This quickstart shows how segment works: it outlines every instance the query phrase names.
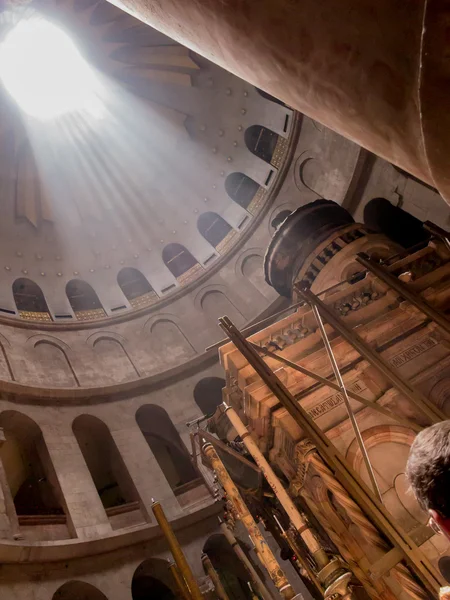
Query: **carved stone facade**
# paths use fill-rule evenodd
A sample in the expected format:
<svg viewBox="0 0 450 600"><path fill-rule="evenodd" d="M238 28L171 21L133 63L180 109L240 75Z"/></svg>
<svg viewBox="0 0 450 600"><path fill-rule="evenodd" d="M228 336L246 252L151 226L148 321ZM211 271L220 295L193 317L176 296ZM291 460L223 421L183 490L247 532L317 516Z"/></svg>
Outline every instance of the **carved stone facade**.
<svg viewBox="0 0 450 600"><path fill-rule="evenodd" d="M298 223L313 204L300 209L285 221L275 235L266 257L266 275L272 283L283 288L284 282L295 298L295 283L307 285L344 323L373 348L391 369L427 397L427 401L449 418L450 337L438 325L356 262L356 253L362 250L379 258L391 255L388 270L398 276L410 272L409 287L444 313L450 306L450 254L442 242L435 240L414 253L397 255L398 248L388 238L365 231L360 225L342 225L321 239L316 230L309 231L311 239L318 239L317 247L299 261L293 249L296 243L300 249L311 242L305 233L298 238ZM373 575L374 563L390 549L381 534L333 475L299 425L231 343L220 349L221 362L226 372L225 399L239 412L260 448L290 484L290 493L309 506L344 560L372 598L419 598L425 596L402 563L378 577ZM386 509L437 569L450 551L448 542L427 527L427 516L418 506L405 480L405 467L409 449L417 431L430 422L422 411L337 332L325 325L347 389L391 413L383 414L353 398L350 402L364 441ZM312 420L334 444L340 455L370 488L371 484L346 408L343 394L272 358L265 357L265 361L294 396ZM289 315L250 337L250 341L333 382L333 372L311 307L306 303ZM360 275L352 278L357 265ZM290 255L282 253L288 246ZM327 248L337 249L325 254Z"/></svg>

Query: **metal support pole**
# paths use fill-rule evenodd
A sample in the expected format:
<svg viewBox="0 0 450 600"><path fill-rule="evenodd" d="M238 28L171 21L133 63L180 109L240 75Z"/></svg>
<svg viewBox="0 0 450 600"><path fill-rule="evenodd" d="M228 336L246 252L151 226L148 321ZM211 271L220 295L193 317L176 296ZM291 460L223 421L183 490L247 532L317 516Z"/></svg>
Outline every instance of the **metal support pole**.
<svg viewBox="0 0 450 600"><path fill-rule="evenodd" d="M319 327L324 344L327 353L344 400L345 406L360 450L372 485L374 491L377 496L379 501L382 502L382 498L370 460L359 427L352 409L345 385L342 377L329 340L322 321L318 308L313 304L311 307L316 320Z"/></svg>
<svg viewBox="0 0 450 600"><path fill-rule="evenodd" d="M251 539L256 549L258 556L263 563L283 599L288 600L293 599L295 594L293 589L286 577L278 562L261 533L245 502L218 455L211 442L203 445L203 450L211 465L219 481L226 492L228 497L235 509L238 517L246 528Z"/></svg>
<svg viewBox="0 0 450 600"><path fill-rule="evenodd" d="M239 544L233 533L226 523L220 520L220 528L223 534L239 559L243 564L245 568L248 572L252 583L263 600L273 600L273 597L264 584L253 565Z"/></svg>
<svg viewBox="0 0 450 600"><path fill-rule="evenodd" d="M357 261L377 277L385 283L432 320L447 333L450 333L450 322L446 316L441 312L433 307L419 295L414 292L405 284L396 277L385 268L377 264L364 253L358 253L357 257Z"/></svg>
<svg viewBox="0 0 450 600"><path fill-rule="evenodd" d="M224 403L225 412L249 452L252 456L286 512L290 520L313 557L318 569L318 577L325 589L324 594L325 599L333 593L330 589L335 589L335 583L338 579L343 582L343 576L348 583L351 578L351 574L343 569L341 564L337 561L331 561L317 539L309 525L302 516L284 487L236 412L233 408L228 406Z"/></svg>
<svg viewBox="0 0 450 600"><path fill-rule="evenodd" d="M187 587L186 583L183 578L175 562L174 562L169 565L169 569L172 575L178 589L180 598L183 600L191 600L191 596Z"/></svg>
<svg viewBox="0 0 450 600"><path fill-rule="evenodd" d="M219 318L220 325L238 350L247 360L271 391L300 427L306 436L312 440L325 463L330 467L339 483L346 489L349 494L371 518L374 523L391 542L395 546L400 550L418 578L427 591L432 594L437 594L444 581L427 558L408 535L377 500L333 444L315 423L286 387L227 317Z"/></svg>
<svg viewBox="0 0 450 600"><path fill-rule="evenodd" d="M338 384L309 370L302 366L287 359L282 356L268 350L265 347L249 342L255 349L263 355L278 361L295 370L313 379L319 383L337 391L341 391ZM348 389L347 393L352 399L356 400L365 406L378 412L396 421L400 424L417 432L421 431L423 428L416 423L407 419L400 417L388 409Z"/></svg>
<svg viewBox="0 0 450 600"><path fill-rule="evenodd" d="M169 522L166 517L163 509L159 502L153 502L152 507L152 511L163 533L173 557L176 563L181 575L185 580L189 590L192 600L203 600L198 584L185 557L182 549L177 539Z"/></svg>
<svg viewBox="0 0 450 600"><path fill-rule="evenodd" d="M317 306L321 314L330 325L351 345L366 359L386 377L401 393L412 401L428 418L433 423L439 422L446 419L443 413L427 399L425 395L418 390L413 388L399 375L356 333L350 328L322 301L308 289L296 287L297 292L311 305Z"/></svg>
<svg viewBox="0 0 450 600"><path fill-rule="evenodd" d="M206 573L210 578L214 585L217 596L219 600L229 600L229 596L227 594L218 574L213 565L207 554L203 554L201 558L204 569Z"/></svg>

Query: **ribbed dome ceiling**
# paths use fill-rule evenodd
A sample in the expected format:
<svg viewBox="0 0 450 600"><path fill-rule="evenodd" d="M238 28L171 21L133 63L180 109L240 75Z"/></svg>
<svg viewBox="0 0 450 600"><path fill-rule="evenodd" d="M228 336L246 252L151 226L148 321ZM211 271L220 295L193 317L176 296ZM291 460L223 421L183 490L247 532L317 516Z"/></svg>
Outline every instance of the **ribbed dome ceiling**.
<svg viewBox="0 0 450 600"><path fill-rule="evenodd" d="M19 13L3 13L3 36L19 20L43 16L65 29L98 76L101 117L72 112L51 121L39 121L23 115L5 89L2 94L0 136L1 263L0 316L18 316L32 320L92 320L123 310L144 308L199 277L236 243L267 200L285 156L292 127L292 110L263 97L250 85L228 73L128 15L106 1L64 0L57 2L34 3Z"/></svg>

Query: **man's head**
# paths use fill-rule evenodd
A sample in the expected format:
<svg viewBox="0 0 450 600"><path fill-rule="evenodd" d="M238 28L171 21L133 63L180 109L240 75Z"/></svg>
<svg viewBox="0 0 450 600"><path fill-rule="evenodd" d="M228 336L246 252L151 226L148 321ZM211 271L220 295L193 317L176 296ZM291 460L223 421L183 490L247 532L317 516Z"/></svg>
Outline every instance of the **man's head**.
<svg viewBox="0 0 450 600"><path fill-rule="evenodd" d="M429 427L418 434L411 448L407 464L407 476L417 499L422 508L427 511L441 530L450 538L450 419Z"/></svg>

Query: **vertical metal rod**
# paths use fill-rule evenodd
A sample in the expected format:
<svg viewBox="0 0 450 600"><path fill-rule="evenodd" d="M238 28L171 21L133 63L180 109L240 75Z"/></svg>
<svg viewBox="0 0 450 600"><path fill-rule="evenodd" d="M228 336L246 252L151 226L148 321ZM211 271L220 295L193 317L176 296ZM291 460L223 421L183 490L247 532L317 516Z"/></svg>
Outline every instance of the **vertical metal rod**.
<svg viewBox="0 0 450 600"><path fill-rule="evenodd" d="M412 401L428 418L433 423L439 422L446 419L442 411L432 404L425 395L418 390L413 388L384 361L359 335L350 328L322 301L308 289L296 286L299 295L305 299L310 305L314 305L318 307L326 321L373 366L383 374L401 393Z"/></svg>
<svg viewBox="0 0 450 600"><path fill-rule="evenodd" d="M221 531L234 551L238 558L243 564L250 576L251 581L254 585L263 600L274 600L272 595L268 590L251 562L239 544L233 533L230 529L227 524L219 519Z"/></svg>
<svg viewBox="0 0 450 600"><path fill-rule="evenodd" d="M181 574L185 581L189 589L192 600L203 600L203 596L200 591L198 584L185 557L182 549L168 520L167 519L163 509L159 502L153 502L152 509L154 515L167 541L169 548Z"/></svg>
<svg viewBox="0 0 450 600"><path fill-rule="evenodd" d="M425 315L431 319L446 332L450 334L450 322L444 314L432 306L419 295L414 292L405 284L383 267L377 264L364 253L357 254L357 261L376 276L379 279L385 283L418 309Z"/></svg>
<svg viewBox="0 0 450 600"><path fill-rule="evenodd" d="M317 306L312 303L311 307L316 320L319 327L324 344L327 353L340 389L343 396L345 405L356 439L364 461L374 492L377 496L379 501L382 502L382 498L370 460L369 456L352 408L350 402L344 382L330 343Z"/></svg>
<svg viewBox="0 0 450 600"><path fill-rule="evenodd" d="M203 451L215 472L218 479L225 491L236 512L239 519L245 527L257 551L258 556L266 569L279 592L281 597L286 600L291 600L295 594L293 589L275 556L268 545L237 487L230 476L212 444L207 442L203 447Z"/></svg>
<svg viewBox="0 0 450 600"><path fill-rule="evenodd" d="M206 574L210 577L211 581L213 582L216 593L219 600L230 600L221 581L218 573L215 569L212 563L207 554L203 554L201 558Z"/></svg>
<svg viewBox="0 0 450 600"><path fill-rule="evenodd" d="M178 589L180 597L184 600L191 600L191 596L187 587L186 583L183 578L175 562L174 562L169 565L169 569L172 575Z"/></svg>

